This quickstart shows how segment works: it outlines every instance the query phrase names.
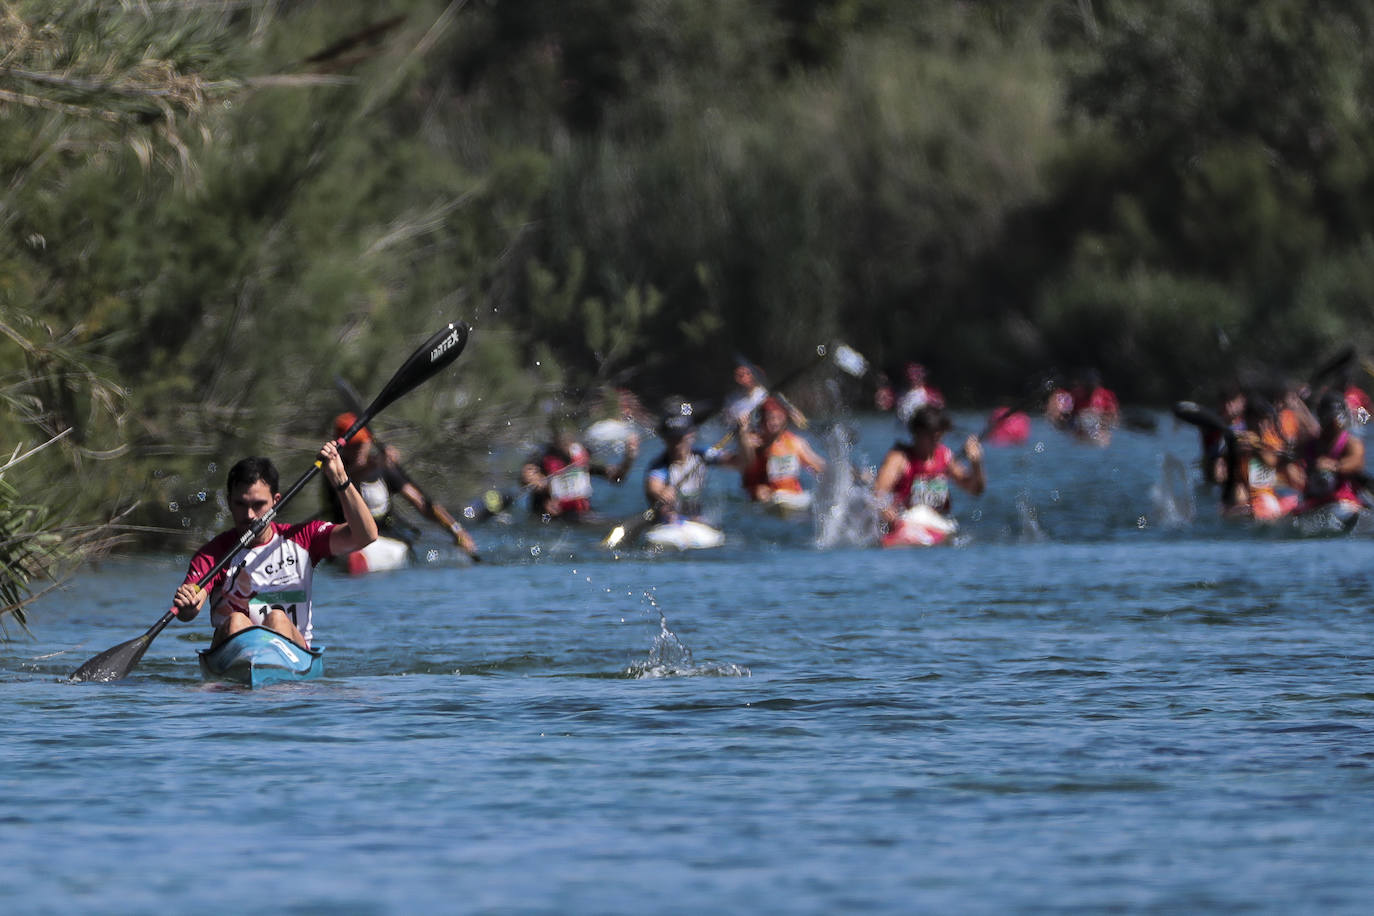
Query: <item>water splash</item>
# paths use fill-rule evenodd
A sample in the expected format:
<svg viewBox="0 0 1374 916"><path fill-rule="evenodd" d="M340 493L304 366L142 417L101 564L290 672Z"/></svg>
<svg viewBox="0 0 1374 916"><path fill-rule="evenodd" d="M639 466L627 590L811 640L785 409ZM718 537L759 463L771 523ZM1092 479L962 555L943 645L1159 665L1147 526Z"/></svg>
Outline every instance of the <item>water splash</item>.
<svg viewBox="0 0 1374 916"><path fill-rule="evenodd" d="M1029 490L1021 489L1018 493L1016 499L1016 507L1020 528L1020 541L1038 543L1049 539L1039 521L1037 508L1031 500Z"/></svg>
<svg viewBox="0 0 1374 916"><path fill-rule="evenodd" d="M1188 476L1187 468L1183 461L1171 454L1166 453L1162 460L1159 479L1151 486L1150 494L1153 518L1158 525L1167 528L1180 528L1192 524L1196 515L1196 502Z"/></svg>
<svg viewBox="0 0 1374 916"><path fill-rule="evenodd" d="M623 675L632 679L711 676L720 677L749 677L753 675L749 668L734 664L696 664L690 649L671 629L651 590L641 592L646 613L657 614L660 629L652 642L647 659L629 664ZM614 589L596 584L591 576L573 567L570 574L581 579L590 587L603 591L608 595L616 594Z"/></svg>
<svg viewBox="0 0 1374 916"><path fill-rule="evenodd" d="M708 676L731 677L750 677L752 672L746 667L733 664L719 664L697 665L690 650L669 627L665 616L660 611L659 616L660 629L653 642L647 659L630 665L626 670L626 676L635 679Z"/></svg>
<svg viewBox="0 0 1374 916"><path fill-rule="evenodd" d="M842 424L833 424L827 432L825 439L827 467L818 484L815 512L815 545L822 549L844 546L870 546L878 541L878 513L865 472L858 471L853 458L854 445L857 440L857 430Z"/></svg>

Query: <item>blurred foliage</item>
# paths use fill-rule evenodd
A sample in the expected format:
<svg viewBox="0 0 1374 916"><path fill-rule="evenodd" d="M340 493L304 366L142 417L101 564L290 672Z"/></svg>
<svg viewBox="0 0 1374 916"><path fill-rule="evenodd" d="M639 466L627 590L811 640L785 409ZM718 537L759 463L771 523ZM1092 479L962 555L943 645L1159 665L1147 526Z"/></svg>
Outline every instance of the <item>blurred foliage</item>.
<svg viewBox="0 0 1374 916"><path fill-rule="evenodd" d="M89 522L135 504L138 523L196 538L225 520L214 496L233 457L255 451L303 469L341 404L331 380L340 373L368 397L437 325L455 317L474 324L469 350L452 372L389 409L377 422L440 499L457 503L507 472L502 450L540 433L542 416L603 403L606 386L719 398L737 353L782 374L806 361L818 342L843 339L884 368L919 359L957 403L1012 396L1049 371L1095 366L1124 399L1161 402L1202 390L1244 367L1263 364L1299 374L1345 342L1371 347L1367 304L1374 292L1373 0L935 0L770 0L386 0L368 5L274 0L118 4L93 0L13 0L0 6L0 322L17 333L0 339L3 429L14 443L73 432L29 461L39 481L76 473L77 510Z"/></svg>

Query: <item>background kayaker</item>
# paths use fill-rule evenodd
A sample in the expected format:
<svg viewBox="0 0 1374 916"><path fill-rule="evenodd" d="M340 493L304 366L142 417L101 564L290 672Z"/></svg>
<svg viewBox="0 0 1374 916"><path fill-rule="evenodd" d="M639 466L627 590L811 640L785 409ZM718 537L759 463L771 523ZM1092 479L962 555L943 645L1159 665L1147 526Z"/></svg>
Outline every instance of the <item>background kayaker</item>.
<svg viewBox="0 0 1374 916"><path fill-rule="evenodd" d="M1046 417L1055 428L1069 432L1079 439L1103 446L1110 444L1111 432L1120 421L1120 407L1116 395L1102 384L1101 378L1096 369L1087 369L1078 375L1069 387L1058 389L1051 393L1046 406Z"/></svg>
<svg viewBox="0 0 1374 916"><path fill-rule="evenodd" d="M753 414L767 398L771 397L782 403L794 425L804 428L808 422L804 414L779 392L771 392L766 385L762 370L743 357L737 357L733 375L734 389L725 399L724 413L731 426L738 427L751 421Z"/></svg>
<svg viewBox="0 0 1374 916"><path fill-rule="evenodd" d="M522 465L520 479L522 486L529 494L531 512L536 515L576 521L592 516L592 476L602 476L615 485L623 481L638 453L638 436L634 433L624 440L623 458L614 465L604 465L593 460L590 452L577 438L574 425L567 417L555 420L552 440L543 446Z"/></svg>
<svg viewBox="0 0 1374 916"><path fill-rule="evenodd" d="M1293 482L1302 489L1302 502L1296 510L1301 513L1332 505L1339 514L1353 521L1362 506L1359 491L1365 480L1365 460L1364 443L1347 430L1346 403L1342 392L1332 390L1323 394L1317 404L1316 417L1319 427L1318 435L1304 443L1299 450L1299 459L1292 469Z"/></svg>
<svg viewBox="0 0 1374 916"><path fill-rule="evenodd" d="M941 408L928 405L914 412L908 424L912 440L911 444L897 443L889 450L880 466L874 485L874 493L884 525L891 530L897 526L904 511L921 504L944 516L951 515L950 481L974 495L982 495L986 485L982 446L977 436L969 435L964 444L965 463L940 441L953 424Z"/></svg>
<svg viewBox="0 0 1374 916"><path fill-rule="evenodd" d="M392 497L398 495L412 505L420 514L445 530L459 548L475 559L477 552L475 542L452 514L436 501L429 498L411 479L400 464L400 452L392 446L379 447L365 426L357 432L341 450L348 476L357 486L381 534L413 544L419 533L393 510ZM331 519L338 522L343 520L341 499L334 488L325 486ZM334 422L335 436L342 436L357 419L353 413L347 412L337 416Z"/></svg>
<svg viewBox="0 0 1374 916"><path fill-rule="evenodd" d="M735 456L718 448L702 449L695 447L697 429L693 416L680 405L677 410L668 410L657 428L666 448L646 469L644 477L644 491L656 523L669 523L680 520L697 520L702 512L701 496L705 489L708 466L731 463Z"/></svg>
<svg viewBox="0 0 1374 916"><path fill-rule="evenodd" d="M943 395L939 390L929 384L925 367L921 363L909 362L903 367L904 390L896 402L896 411L899 422L904 424L909 422L916 410L928 405L936 407L943 407L945 403Z"/></svg>
<svg viewBox="0 0 1374 916"><path fill-rule="evenodd" d="M313 636L312 594L313 568L323 559L361 549L378 537L375 521L347 473L335 441L325 442L318 455L324 478L340 495L344 521L339 524L317 519L293 525L273 521L265 527L253 545L236 560L205 583L213 597L210 621L215 628L212 648L249 626L261 625L307 648ZM189 621L201 611L208 593L194 584L237 544L254 522L281 500L278 470L268 458L250 457L238 461L227 474L226 495L234 526L206 543L192 557L186 578L172 599L179 619Z"/></svg>
<svg viewBox="0 0 1374 916"><path fill-rule="evenodd" d="M771 500L775 492L802 493L801 471L805 469L816 475L823 474L827 464L805 439L790 429L790 416L784 405L776 398L768 397L759 406L759 419L756 426L743 428L740 435L740 464L742 471L742 485L752 500L761 502Z"/></svg>

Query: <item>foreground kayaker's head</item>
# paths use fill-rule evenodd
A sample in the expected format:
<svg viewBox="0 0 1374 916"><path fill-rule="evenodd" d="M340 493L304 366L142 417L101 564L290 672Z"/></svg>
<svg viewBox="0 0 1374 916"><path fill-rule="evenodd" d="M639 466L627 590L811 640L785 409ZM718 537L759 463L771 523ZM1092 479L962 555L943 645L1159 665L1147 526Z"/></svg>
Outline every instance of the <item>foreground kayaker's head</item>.
<svg viewBox="0 0 1374 916"><path fill-rule="evenodd" d="M229 470L226 483L226 494L229 508L237 530L241 532L246 530L260 517L280 501L278 470L269 458L255 456L242 459Z"/></svg>

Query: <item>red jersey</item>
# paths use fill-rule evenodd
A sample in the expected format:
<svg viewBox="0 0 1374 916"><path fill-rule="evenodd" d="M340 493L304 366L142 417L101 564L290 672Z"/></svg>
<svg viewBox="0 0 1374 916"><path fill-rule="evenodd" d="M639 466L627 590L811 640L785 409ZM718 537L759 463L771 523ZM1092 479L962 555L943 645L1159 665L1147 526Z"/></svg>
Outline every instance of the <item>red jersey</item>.
<svg viewBox="0 0 1374 916"><path fill-rule="evenodd" d="M571 454L566 456L554 451L546 452L538 462L539 469L548 479L549 492L541 509L553 508L560 515L575 515L590 512L592 491L589 456L586 450L580 446L574 446Z"/></svg>
<svg viewBox="0 0 1374 916"><path fill-rule="evenodd" d="M260 625L267 610L279 609L288 614L309 645L313 637L312 600L313 569L320 561L332 555L329 544L333 523L318 519L296 525L271 522L272 539L265 545L255 545L246 550L227 568L216 573L204 586L208 592L221 585L227 577L245 571L251 576L253 593L249 601L249 617ZM238 544L241 535L233 530L220 534L202 547L192 558L185 582L196 582ZM211 623L218 624L212 610Z"/></svg>
<svg viewBox="0 0 1374 916"><path fill-rule="evenodd" d="M907 457L908 467L894 487L894 497L903 508L910 508L916 505L925 505L942 513L948 513L951 505L948 471L954 455L946 445L938 444L929 458L921 460L914 455L914 446L897 446Z"/></svg>

